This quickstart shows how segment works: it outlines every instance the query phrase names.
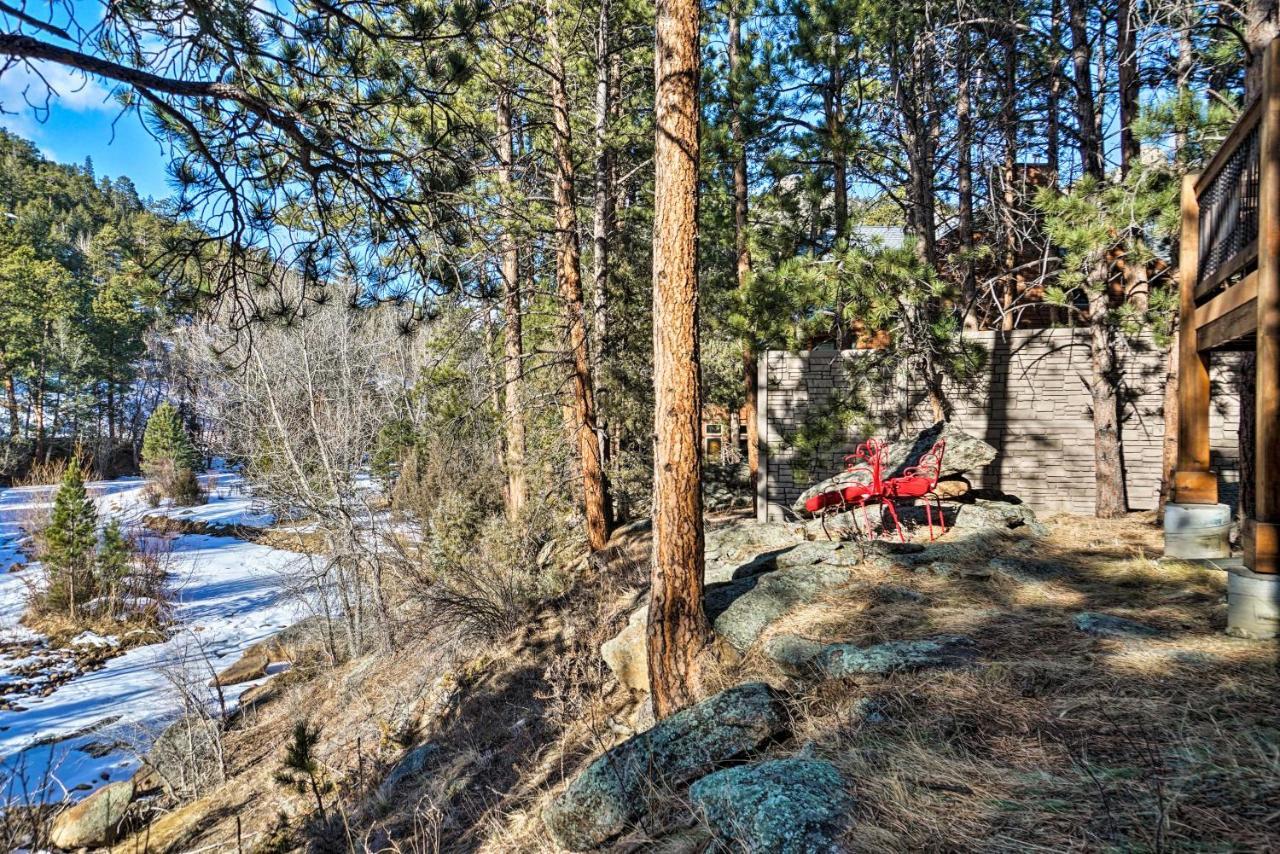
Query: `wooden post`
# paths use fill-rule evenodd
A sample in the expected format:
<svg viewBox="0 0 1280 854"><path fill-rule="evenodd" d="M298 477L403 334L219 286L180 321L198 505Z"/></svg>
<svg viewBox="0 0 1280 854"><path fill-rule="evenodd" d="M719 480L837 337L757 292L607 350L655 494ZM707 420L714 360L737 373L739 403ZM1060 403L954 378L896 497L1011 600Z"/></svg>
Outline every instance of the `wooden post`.
<svg viewBox="0 0 1280 854"><path fill-rule="evenodd" d="M1245 526L1245 563L1254 572L1275 573L1280 569L1280 42L1272 40L1264 53L1260 153L1259 226L1257 293L1255 471L1255 515Z"/></svg>
<svg viewBox="0 0 1280 854"><path fill-rule="evenodd" d="M1174 502L1186 504L1216 504L1218 500L1216 476L1209 469L1209 425L1210 387L1208 368L1208 355L1198 352L1195 313L1195 291L1198 275L1199 243L1199 208L1195 187L1197 175L1185 175L1181 190L1180 289L1180 323L1178 339L1179 367L1179 388L1178 464L1174 477Z"/></svg>

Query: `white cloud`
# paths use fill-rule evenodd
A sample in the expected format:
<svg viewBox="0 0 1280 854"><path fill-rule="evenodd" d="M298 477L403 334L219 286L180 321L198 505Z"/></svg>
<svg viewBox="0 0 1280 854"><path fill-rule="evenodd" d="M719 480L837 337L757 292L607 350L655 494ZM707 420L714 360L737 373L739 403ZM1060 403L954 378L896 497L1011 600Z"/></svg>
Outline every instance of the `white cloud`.
<svg viewBox="0 0 1280 854"><path fill-rule="evenodd" d="M110 96L110 91L96 80L60 65L36 61L33 65L38 72L22 64L15 65L0 75L0 105L6 113L32 113L31 103L42 109L48 100L49 106L56 106L80 112L91 111L107 111L118 109L118 105ZM6 116L7 124L14 116Z"/></svg>

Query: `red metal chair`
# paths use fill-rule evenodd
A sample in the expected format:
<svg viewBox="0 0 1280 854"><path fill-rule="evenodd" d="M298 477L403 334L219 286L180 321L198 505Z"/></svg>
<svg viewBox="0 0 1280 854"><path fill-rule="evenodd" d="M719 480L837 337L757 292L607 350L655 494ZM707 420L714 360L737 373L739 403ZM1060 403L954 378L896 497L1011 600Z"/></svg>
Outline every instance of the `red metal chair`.
<svg viewBox="0 0 1280 854"><path fill-rule="evenodd" d="M936 487L940 476L946 440L939 439L930 450L921 455L914 466L908 467L900 476L891 478L883 482L883 504L888 508L901 542L905 540L895 506L897 501L913 501L923 498L931 542L935 539L933 520L933 509L936 504L942 534L946 533L945 520Z"/></svg>
<svg viewBox="0 0 1280 854"><path fill-rule="evenodd" d="M846 473L857 473L866 479L862 482L847 483L839 488L815 495L806 501L805 510L820 517L824 533L830 538L830 534L826 529L826 516L859 508L863 510L867 533L873 536L867 506L883 499L882 471L884 444L873 438L859 445L854 454L845 457Z"/></svg>

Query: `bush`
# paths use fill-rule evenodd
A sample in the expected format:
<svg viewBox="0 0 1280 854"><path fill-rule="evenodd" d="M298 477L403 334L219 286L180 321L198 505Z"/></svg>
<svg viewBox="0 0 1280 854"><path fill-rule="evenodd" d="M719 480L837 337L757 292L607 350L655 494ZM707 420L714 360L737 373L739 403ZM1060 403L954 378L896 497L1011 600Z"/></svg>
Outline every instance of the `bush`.
<svg viewBox="0 0 1280 854"><path fill-rule="evenodd" d="M152 624L163 622L166 601L165 586L168 575L167 555L163 547L146 549L125 534L118 521L112 519L99 535L97 509L85 490L82 472L78 464L68 465L55 499L52 513L33 536L44 576L43 586L33 592L31 606L35 613L65 615L73 620L123 617Z"/></svg>
<svg viewBox="0 0 1280 854"><path fill-rule="evenodd" d="M160 495L171 499L180 506L203 503L205 496L201 490L195 473L200 463L200 458L184 428L179 412L166 401L156 408L148 420L144 436L142 452L144 474L152 480Z"/></svg>

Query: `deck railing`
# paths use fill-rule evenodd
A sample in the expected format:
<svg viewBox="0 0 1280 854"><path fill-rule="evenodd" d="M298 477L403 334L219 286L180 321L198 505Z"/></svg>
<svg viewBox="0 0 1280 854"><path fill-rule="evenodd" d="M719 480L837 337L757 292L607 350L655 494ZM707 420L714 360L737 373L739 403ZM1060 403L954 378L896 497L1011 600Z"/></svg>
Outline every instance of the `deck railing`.
<svg viewBox="0 0 1280 854"><path fill-rule="evenodd" d="M1258 215L1259 210L1261 114L1260 101L1256 99L1237 124L1197 181L1196 190L1199 206L1199 250L1198 277L1195 293L1197 303L1202 302L1222 284L1254 263L1257 257Z"/></svg>

